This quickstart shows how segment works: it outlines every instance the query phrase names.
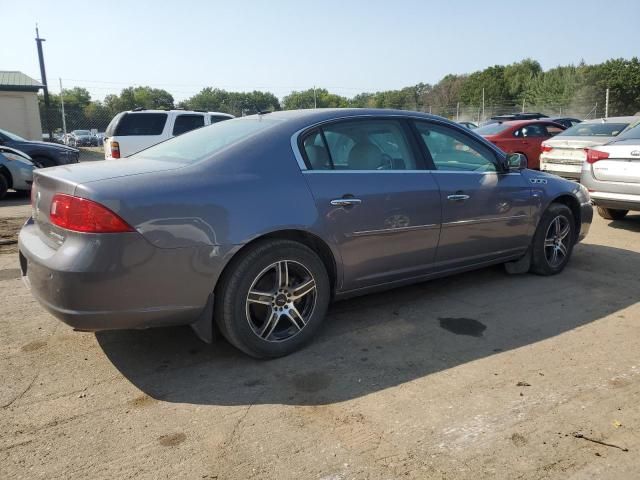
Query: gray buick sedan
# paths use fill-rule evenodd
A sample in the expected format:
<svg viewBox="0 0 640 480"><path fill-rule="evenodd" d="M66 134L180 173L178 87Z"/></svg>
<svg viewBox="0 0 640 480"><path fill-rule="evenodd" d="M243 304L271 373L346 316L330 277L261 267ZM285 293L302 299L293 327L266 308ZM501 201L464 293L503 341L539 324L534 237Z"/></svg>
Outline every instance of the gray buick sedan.
<svg viewBox="0 0 640 480"><path fill-rule="evenodd" d="M363 294L505 262L508 272L553 275L563 270L571 255L573 246L587 234L593 216L588 193L581 185L526 168L526 160L519 154L508 155L468 129L439 117L413 112L382 110L335 109L276 112L235 119L198 129L149 148L129 158L35 170L33 192L33 214L19 234L20 261L24 279L39 302L55 316L79 330L125 329L190 324L202 339L210 342L215 325L234 346L255 357L281 357L299 348L319 330L331 299Z"/></svg>

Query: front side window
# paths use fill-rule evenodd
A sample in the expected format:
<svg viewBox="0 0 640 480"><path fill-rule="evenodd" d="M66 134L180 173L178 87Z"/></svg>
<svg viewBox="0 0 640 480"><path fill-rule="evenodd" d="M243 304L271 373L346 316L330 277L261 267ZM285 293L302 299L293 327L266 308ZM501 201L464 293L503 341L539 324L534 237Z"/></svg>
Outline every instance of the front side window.
<svg viewBox="0 0 640 480"><path fill-rule="evenodd" d="M453 129L439 125L431 124L424 122L415 122L420 137L434 164L436 170L451 171L488 172L496 172L495 157L490 149L473 139Z"/></svg>
<svg viewBox="0 0 640 480"><path fill-rule="evenodd" d="M195 114L183 114L176 117L174 125L172 134L175 136L180 135L187 132L204 126L204 116Z"/></svg>
<svg viewBox="0 0 640 480"><path fill-rule="evenodd" d="M400 122L393 120L353 120L334 123L312 131L301 141L308 166L314 170L346 170L373 171L396 170L413 170L417 168L416 161L410 146L405 130Z"/></svg>

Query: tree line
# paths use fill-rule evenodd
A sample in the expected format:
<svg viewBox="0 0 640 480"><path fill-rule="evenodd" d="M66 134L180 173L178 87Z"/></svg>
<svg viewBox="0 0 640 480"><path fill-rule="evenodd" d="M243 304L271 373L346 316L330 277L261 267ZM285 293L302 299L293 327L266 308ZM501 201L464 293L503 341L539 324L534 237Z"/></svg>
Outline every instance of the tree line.
<svg viewBox="0 0 640 480"><path fill-rule="evenodd" d="M600 116L604 113L605 91L609 88L609 115L629 115L640 111L640 62L636 56L631 59L611 59L599 64L585 64L560 66L544 71L538 61L527 59L508 65L496 65L468 74L449 74L435 84L421 83L395 90L361 93L348 97L332 93L323 87L291 92L280 101L273 93L264 91L238 92L209 87L182 101L176 102L172 94L166 90L146 86L126 87L118 94L107 95L103 101L94 100L85 88L77 87L62 90L66 114L67 131L79 128L104 130L109 122L118 112L135 108L154 109L170 109L177 108L224 112L239 116L252 113L285 109L341 107L393 108L426 111L452 118L462 113L478 110L478 117L483 104L493 113L504 113L533 107L580 113ZM49 119L53 130L61 129L60 95L51 93ZM41 97L40 106L43 125L47 114Z"/></svg>

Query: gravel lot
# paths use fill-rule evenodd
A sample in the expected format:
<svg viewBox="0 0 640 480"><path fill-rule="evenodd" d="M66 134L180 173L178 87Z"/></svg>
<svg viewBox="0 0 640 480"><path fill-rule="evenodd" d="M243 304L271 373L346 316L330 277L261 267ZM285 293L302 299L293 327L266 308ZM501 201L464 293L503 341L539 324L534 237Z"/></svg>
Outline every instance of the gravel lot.
<svg viewBox="0 0 640 480"><path fill-rule="evenodd" d="M211 347L199 342L189 328L91 334L75 332L40 309L20 280L15 244L0 247L1 336L0 347L0 478L95 479L99 478L294 479L545 479L640 479L640 357L640 214L625 221L607 222L597 217L587 240L577 247L567 271L557 277L508 276L498 267L334 304L321 335L310 347L289 357L268 362L251 360L220 340ZM0 203L0 230L6 239L29 213L28 198L13 197Z"/></svg>

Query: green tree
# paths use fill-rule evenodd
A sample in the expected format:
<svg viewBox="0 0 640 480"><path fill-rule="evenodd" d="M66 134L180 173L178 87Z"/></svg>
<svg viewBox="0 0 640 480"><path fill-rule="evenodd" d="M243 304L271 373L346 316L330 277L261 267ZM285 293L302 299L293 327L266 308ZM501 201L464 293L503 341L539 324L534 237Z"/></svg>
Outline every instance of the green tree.
<svg viewBox="0 0 640 480"><path fill-rule="evenodd" d="M282 105L284 110L297 109L308 109L316 107L319 108L342 108L350 106L349 100L345 97L330 93L327 89L317 88L314 94L314 89L310 89L303 91L295 91L283 98Z"/></svg>

